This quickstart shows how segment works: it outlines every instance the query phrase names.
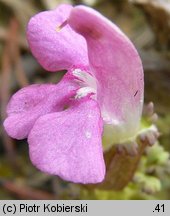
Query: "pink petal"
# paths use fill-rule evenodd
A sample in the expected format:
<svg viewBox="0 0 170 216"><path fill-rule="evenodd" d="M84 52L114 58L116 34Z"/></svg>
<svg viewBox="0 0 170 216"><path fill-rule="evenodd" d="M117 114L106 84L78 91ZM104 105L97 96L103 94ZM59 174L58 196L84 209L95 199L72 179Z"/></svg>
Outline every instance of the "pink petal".
<svg viewBox="0 0 170 216"><path fill-rule="evenodd" d="M114 126L115 132L114 137L121 138L120 134L124 134L124 139L126 135L128 137L135 135L133 134L137 131L139 127L139 123L143 104L143 93L144 89L143 72L142 64L139 56L135 48L128 38L124 35L116 25L112 23L100 14L94 10L84 6L78 6L72 9L68 22L71 27L77 32L85 37L87 43L90 66L93 74L97 80L97 99L101 108L103 117L106 123Z"/></svg>
<svg viewBox="0 0 170 216"><path fill-rule="evenodd" d="M100 182L103 180L105 173L105 167L103 157L101 138L102 130L102 122L99 109L95 100L85 98L85 100L82 100L63 112L59 112L45 115L39 118L36 122L28 137L31 162L39 169L50 174L57 175L66 180L78 183L85 183L83 184Z"/></svg>
<svg viewBox="0 0 170 216"><path fill-rule="evenodd" d="M65 21L66 21L72 9L72 5L65 5L63 4L54 10L42 12L38 14L31 18L28 25L27 32L27 37L29 45L33 54L37 59L42 66L47 70L52 71L67 69L71 67L72 65L77 64L88 65L87 48L85 40L83 37L72 30L69 25L67 25L59 31L57 31L57 27L61 25Z"/></svg>
<svg viewBox="0 0 170 216"><path fill-rule="evenodd" d="M12 96L10 100L7 108L7 112L8 116L4 123L4 126L8 134L12 137L18 139L23 139L27 137L30 131L38 117L45 114L52 112L61 111L68 102L69 98L74 94L77 88L76 84L73 84L69 79L65 78L57 85L49 84L37 84L26 87L20 90Z"/></svg>

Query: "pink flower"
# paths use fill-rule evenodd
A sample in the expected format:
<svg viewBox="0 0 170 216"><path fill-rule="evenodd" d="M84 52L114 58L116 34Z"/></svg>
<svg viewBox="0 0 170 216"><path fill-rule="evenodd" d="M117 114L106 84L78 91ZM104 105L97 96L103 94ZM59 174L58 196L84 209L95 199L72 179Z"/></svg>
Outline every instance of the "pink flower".
<svg viewBox="0 0 170 216"><path fill-rule="evenodd" d="M7 112L8 116L4 123L5 129L10 136L17 139L21 139L28 138L30 158L33 164L42 171L55 175L57 175L66 180L78 183L95 183L103 181L105 174L105 165L103 157L102 142L102 133L108 144L120 143L128 139L132 139L138 131L143 103L143 71L141 61L136 50L133 45L125 35L121 32L119 28L93 9L83 6L60 5L56 10L42 12L30 19L27 30L27 36L30 48L33 54L41 65L48 71L57 71L65 68L68 72L58 84L35 84L22 89L12 96L7 108Z"/></svg>

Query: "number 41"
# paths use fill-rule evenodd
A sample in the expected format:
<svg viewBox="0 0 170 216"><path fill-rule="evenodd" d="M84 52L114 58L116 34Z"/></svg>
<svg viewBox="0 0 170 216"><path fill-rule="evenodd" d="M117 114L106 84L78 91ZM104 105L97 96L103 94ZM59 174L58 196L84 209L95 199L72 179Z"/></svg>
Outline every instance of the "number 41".
<svg viewBox="0 0 170 216"><path fill-rule="evenodd" d="M155 211L160 212L160 211L164 212L164 204L160 205L161 204L157 204L156 208L155 206Z"/></svg>

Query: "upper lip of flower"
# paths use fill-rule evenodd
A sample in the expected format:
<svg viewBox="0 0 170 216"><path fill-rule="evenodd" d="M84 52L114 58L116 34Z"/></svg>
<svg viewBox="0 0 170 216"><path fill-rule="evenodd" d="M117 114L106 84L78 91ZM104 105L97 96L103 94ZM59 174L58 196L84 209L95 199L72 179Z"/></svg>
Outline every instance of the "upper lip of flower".
<svg viewBox="0 0 170 216"><path fill-rule="evenodd" d="M105 168L102 150L101 138L103 129L103 119L106 126L104 130L104 136L109 129L109 142L119 142L134 135L138 129L143 103L143 71L141 61L135 48L126 36L113 24L94 10L84 6L79 6L73 7L69 5L61 5L56 10L43 12L33 17L28 24L27 32L27 36L30 47L33 54L44 68L50 71L55 71L63 69L69 70L58 85L36 85L24 88L14 95L9 103L7 111L9 115L4 124L7 131L12 137L19 139L28 137L30 152L30 157L32 161L39 169L52 174L56 174L63 178L74 182L89 183L97 183L103 180L105 173ZM58 25L60 30L56 31Z"/></svg>

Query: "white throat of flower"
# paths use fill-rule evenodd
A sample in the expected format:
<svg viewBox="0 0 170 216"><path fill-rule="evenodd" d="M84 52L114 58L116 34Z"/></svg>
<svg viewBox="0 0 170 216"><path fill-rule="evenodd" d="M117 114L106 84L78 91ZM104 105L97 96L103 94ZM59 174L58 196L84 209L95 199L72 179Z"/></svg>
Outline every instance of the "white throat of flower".
<svg viewBox="0 0 170 216"><path fill-rule="evenodd" d="M95 99L96 99L97 88L96 81L94 77L92 77L92 75L87 72L80 69L74 69L72 73L76 78L76 81L79 83L80 87L76 93L76 94L75 98L78 99L82 98L88 95L88 94L92 94L93 95L92 98Z"/></svg>
<svg viewBox="0 0 170 216"><path fill-rule="evenodd" d="M135 123L140 121L138 119L134 119L134 113L130 113L129 114L128 109L124 111L128 113L124 116L126 116L126 120L125 122L118 119L111 114L106 111L104 107L102 107L101 112L102 117L104 122L103 141L103 144L104 148L108 148L114 144L118 144L123 143L128 140L134 140L139 130L139 124ZM86 71L85 71L78 68L72 71L73 76L75 77L75 81L79 84L80 88L76 91L75 99L80 99L87 96L91 94L91 98L97 100L97 86L96 79L91 74ZM128 124L125 123L128 122Z"/></svg>

